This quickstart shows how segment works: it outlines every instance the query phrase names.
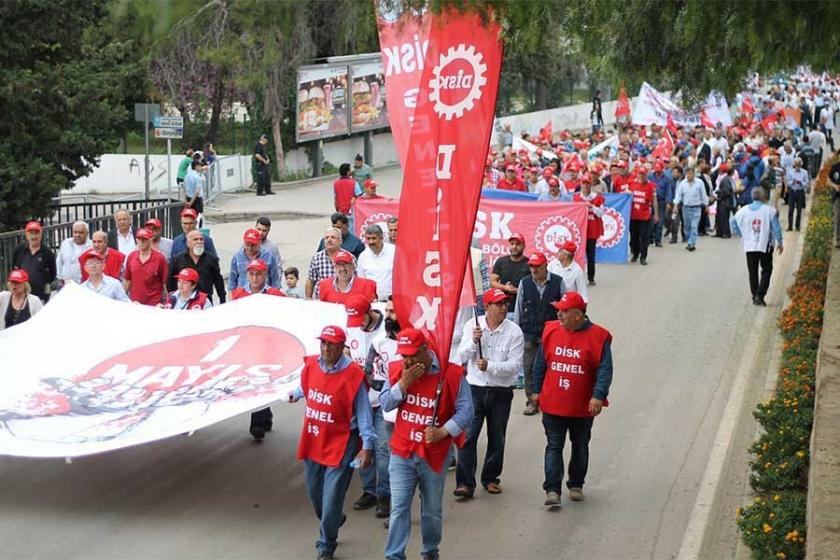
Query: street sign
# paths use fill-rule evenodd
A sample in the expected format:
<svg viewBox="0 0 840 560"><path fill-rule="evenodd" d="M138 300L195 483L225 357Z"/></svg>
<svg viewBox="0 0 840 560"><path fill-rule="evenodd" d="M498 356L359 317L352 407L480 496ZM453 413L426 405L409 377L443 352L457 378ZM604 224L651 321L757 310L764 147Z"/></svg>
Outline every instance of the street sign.
<svg viewBox="0 0 840 560"><path fill-rule="evenodd" d="M160 139L183 139L183 128L154 128L154 137Z"/></svg>
<svg viewBox="0 0 840 560"><path fill-rule="evenodd" d="M184 121L183 117L179 116L156 116L153 120L153 126L156 128L184 128Z"/></svg>
<svg viewBox="0 0 840 560"><path fill-rule="evenodd" d="M140 122L150 122L156 117L160 115L160 104L153 104L135 103L134 107L135 111L135 121Z"/></svg>

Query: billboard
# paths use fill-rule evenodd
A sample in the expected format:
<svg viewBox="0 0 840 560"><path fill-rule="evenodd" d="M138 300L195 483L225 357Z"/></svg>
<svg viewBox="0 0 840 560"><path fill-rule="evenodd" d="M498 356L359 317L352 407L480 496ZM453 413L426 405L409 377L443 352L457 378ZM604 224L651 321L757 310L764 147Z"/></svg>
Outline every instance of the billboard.
<svg viewBox="0 0 840 560"><path fill-rule="evenodd" d="M303 142L349 134L348 117L349 109L348 88L349 78L347 65L321 65L317 66L302 67L298 70L297 115L296 142Z"/></svg>
<svg viewBox="0 0 840 560"><path fill-rule="evenodd" d="M381 60L350 65L351 89L351 132L357 132L387 127L389 123L386 102L383 65Z"/></svg>

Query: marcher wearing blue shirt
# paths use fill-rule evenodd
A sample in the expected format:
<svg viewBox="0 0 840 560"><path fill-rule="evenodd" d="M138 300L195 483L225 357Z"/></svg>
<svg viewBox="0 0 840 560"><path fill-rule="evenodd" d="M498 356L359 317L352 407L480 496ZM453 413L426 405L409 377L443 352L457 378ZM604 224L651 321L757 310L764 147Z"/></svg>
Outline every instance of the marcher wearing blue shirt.
<svg viewBox="0 0 840 560"><path fill-rule="evenodd" d="M656 194L659 208L658 209L660 219L653 224L654 240L656 246L661 247L663 228L665 222L665 218L670 212L670 206L675 194L675 186L674 181L670 173L665 173L661 164L655 164L655 172L649 175L649 180L656 185Z"/></svg>

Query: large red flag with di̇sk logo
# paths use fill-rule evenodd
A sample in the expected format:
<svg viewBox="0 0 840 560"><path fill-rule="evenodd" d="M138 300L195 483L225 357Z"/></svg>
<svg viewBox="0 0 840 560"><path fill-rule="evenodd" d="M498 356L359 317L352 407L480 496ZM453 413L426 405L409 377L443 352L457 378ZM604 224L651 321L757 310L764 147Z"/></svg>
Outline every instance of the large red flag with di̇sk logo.
<svg viewBox="0 0 840 560"><path fill-rule="evenodd" d="M166 310L111 300L73 283L58 293L44 310L20 326L0 331L0 352L3 374L0 378L0 455L35 457L75 457L123 448L190 432L284 399L298 385L304 355L319 353L318 336L325 325L345 325L347 316L342 305L257 294L204 311ZM81 317L99 327L94 336L77 326ZM49 340L50 352L43 352L44 341Z"/></svg>
<svg viewBox="0 0 840 560"><path fill-rule="evenodd" d="M550 261L554 258L560 246L567 241L574 241L578 248L574 259L584 270L586 266L585 245L587 221L587 205L582 203L546 202L501 200L481 198L474 226L474 235L483 254L491 268L498 258L508 254L508 239L512 233L521 233L526 239L526 255L536 251L545 252ZM360 199L356 200L355 207L356 227L361 234L368 225L377 224L385 230L389 218L399 216L400 202L394 199ZM400 218L400 229L404 221Z"/></svg>
<svg viewBox="0 0 840 560"><path fill-rule="evenodd" d="M494 115L502 57L500 26L493 21L485 23L478 14L450 11L431 16L429 37L404 169L404 179L400 203L400 239L397 246L393 277L394 307L401 324L427 330L440 354L441 362L447 362L469 250Z"/></svg>

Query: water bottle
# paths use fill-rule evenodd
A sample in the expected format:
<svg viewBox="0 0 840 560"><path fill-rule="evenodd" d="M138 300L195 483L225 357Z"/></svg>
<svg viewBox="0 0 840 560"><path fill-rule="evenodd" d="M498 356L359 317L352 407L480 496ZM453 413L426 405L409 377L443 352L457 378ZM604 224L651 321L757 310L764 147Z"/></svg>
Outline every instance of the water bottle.
<svg viewBox="0 0 840 560"><path fill-rule="evenodd" d="M357 457L350 464L351 468L355 469L359 469L362 467L363 461L362 459Z"/></svg>

